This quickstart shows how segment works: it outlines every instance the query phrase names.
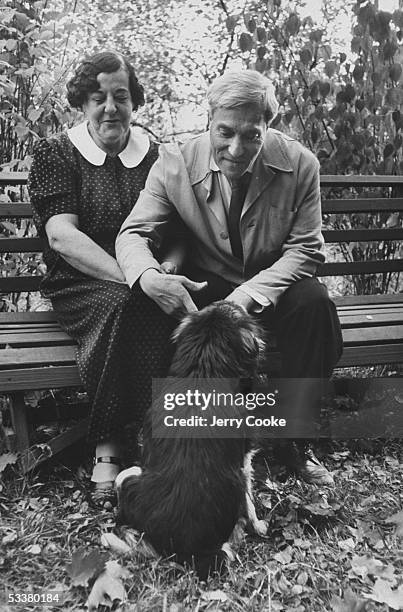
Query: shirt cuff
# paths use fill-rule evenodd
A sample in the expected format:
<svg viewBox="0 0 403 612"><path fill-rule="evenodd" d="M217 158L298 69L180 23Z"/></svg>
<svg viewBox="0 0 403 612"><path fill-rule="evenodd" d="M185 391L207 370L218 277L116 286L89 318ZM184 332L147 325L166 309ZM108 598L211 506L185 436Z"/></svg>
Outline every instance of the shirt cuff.
<svg viewBox="0 0 403 612"><path fill-rule="evenodd" d="M258 292L252 289L246 285L242 285L237 287L237 289L248 295L248 296L254 300L255 304L252 306L251 311L256 314L260 313L272 303L269 299Z"/></svg>

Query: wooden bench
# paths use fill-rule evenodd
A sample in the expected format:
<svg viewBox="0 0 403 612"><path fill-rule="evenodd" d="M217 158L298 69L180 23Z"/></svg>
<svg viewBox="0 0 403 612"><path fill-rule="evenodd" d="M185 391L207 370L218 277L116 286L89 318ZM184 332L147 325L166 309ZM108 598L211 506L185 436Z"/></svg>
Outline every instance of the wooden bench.
<svg viewBox="0 0 403 612"><path fill-rule="evenodd" d="M28 410L24 402L24 392L28 390L80 386L76 364L74 342L60 329L53 312L0 312L0 393L10 394L10 407L13 427L16 435L16 448L23 454L25 470L42 459L30 446L30 434ZM341 322L345 348L338 367L403 363L403 293L383 295L352 295L334 298ZM321 186L326 191L330 188L340 190L354 188L358 193L366 188L385 187L388 197L362 197L351 199L339 198L322 200L323 215L349 215L371 213L388 214L403 212L403 197L395 197L403 189L403 177L389 176L321 176ZM403 258L371 261L342 261L328 262L320 268L319 277L398 273L403 270ZM403 241L403 230L400 220L400 227L384 227L369 229L324 229L326 243L348 244L354 242ZM30 236L4 236L0 237L0 256L9 253L40 253L44 244L39 238ZM2 271L0 279L0 292L4 294L37 291L41 279L40 275L8 276ZM32 215L30 204L22 201L8 202L0 201L0 221L30 219ZM47 443L47 454L53 454L84 435L86 426L84 422ZM27 174L0 172L0 187L26 184ZM274 350L270 360L274 367L278 364L279 356Z"/></svg>

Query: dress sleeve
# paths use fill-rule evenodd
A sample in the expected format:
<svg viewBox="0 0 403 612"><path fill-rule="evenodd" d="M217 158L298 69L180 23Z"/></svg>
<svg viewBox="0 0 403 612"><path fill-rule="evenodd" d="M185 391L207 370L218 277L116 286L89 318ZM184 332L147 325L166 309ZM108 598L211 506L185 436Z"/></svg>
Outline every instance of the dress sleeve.
<svg viewBox="0 0 403 612"><path fill-rule="evenodd" d="M66 213L78 214L78 202L79 180L78 172L74 164L73 154L68 152L59 140L53 138L46 140L42 140L37 143L34 149L33 160L28 179L28 188L34 215L34 220L39 232L43 234L45 225L51 216Z"/></svg>

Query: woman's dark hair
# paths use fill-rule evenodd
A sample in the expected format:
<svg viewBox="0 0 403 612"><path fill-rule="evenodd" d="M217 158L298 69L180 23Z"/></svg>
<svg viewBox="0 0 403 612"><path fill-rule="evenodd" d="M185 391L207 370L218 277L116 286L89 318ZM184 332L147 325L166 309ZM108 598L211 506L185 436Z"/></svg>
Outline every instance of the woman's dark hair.
<svg viewBox="0 0 403 612"><path fill-rule="evenodd" d="M83 104L87 101L88 94L97 91L99 87L97 79L98 74L103 72L108 74L117 71L122 68L128 73L129 81L129 89L134 111L140 106L144 105L144 90L142 86L138 81L133 67L124 57L113 51L105 51L94 55L84 59L77 67L74 76L67 82L67 98L70 105L75 108L82 108Z"/></svg>

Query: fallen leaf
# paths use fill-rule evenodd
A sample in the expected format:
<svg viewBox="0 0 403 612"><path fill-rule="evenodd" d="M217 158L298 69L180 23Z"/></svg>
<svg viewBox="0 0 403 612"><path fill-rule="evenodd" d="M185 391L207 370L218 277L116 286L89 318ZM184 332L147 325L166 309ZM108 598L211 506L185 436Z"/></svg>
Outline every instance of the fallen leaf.
<svg viewBox="0 0 403 612"><path fill-rule="evenodd" d="M110 549L118 554L123 554L121 555L130 554L131 550L130 546L125 542L114 534L112 533L104 533L101 537L101 544L105 547Z"/></svg>
<svg viewBox="0 0 403 612"><path fill-rule="evenodd" d="M353 538L347 538L347 539L339 541L339 543L338 544L340 549L347 551L355 549L356 543Z"/></svg>
<svg viewBox="0 0 403 612"><path fill-rule="evenodd" d="M403 584L396 590L391 590L390 583L378 577L371 593L362 595L366 598L380 603L384 603L394 610L403 610Z"/></svg>
<svg viewBox="0 0 403 612"><path fill-rule="evenodd" d="M202 594L202 598L208 601L218 601L223 602L228 601L229 598L225 592L221 590L215 590L213 591L207 591Z"/></svg>
<svg viewBox="0 0 403 612"><path fill-rule="evenodd" d="M13 531L9 533L2 538L2 544L5 545L12 543L17 539L17 533L14 531Z"/></svg>
<svg viewBox="0 0 403 612"><path fill-rule="evenodd" d="M89 580L94 577L102 571L108 557L107 553L100 553L98 550L94 549L88 551L86 548L81 548L73 553L71 563L66 568L67 571L71 579L73 586L87 586Z"/></svg>
<svg viewBox="0 0 403 612"><path fill-rule="evenodd" d="M393 566L385 566L383 562L368 555L361 556L355 555L357 556L353 556L351 563L353 572L362 578L364 578L368 575L375 576L381 576L393 580Z"/></svg>
<svg viewBox="0 0 403 612"><path fill-rule="evenodd" d="M284 565L286 565L290 563L292 559L291 549L292 548L288 547L287 548L280 552L275 554L273 558L280 563Z"/></svg>
<svg viewBox="0 0 403 612"><path fill-rule="evenodd" d="M315 503L304 505L304 509L308 510L312 515L317 516L327 516L332 517L334 516L334 512L333 508L326 503L320 502L322 503Z"/></svg>
<svg viewBox="0 0 403 612"><path fill-rule="evenodd" d="M364 612L366 604L365 600L359 598L351 589L347 589L344 594L344 598L342 599L336 596L333 596L331 602L330 601L332 612Z"/></svg>
<svg viewBox="0 0 403 612"><path fill-rule="evenodd" d="M13 453L4 453L0 455L0 473L2 473L7 466L16 463L16 462L18 458L17 454Z"/></svg>
<svg viewBox="0 0 403 612"><path fill-rule="evenodd" d="M385 523L388 524L392 524L396 525L395 534L399 537L403 537L403 510L399 512L386 519L385 518Z"/></svg>
<svg viewBox="0 0 403 612"><path fill-rule="evenodd" d="M25 551L30 554L37 555L41 553L41 547L37 544L33 545L31 545L26 548Z"/></svg>
<svg viewBox="0 0 403 612"><path fill-rule="evenodd" d="M131 577L129 570L121 566L120 566L118 562L114 560L111 560L105 563L105 569L108 574L112 577L116 579L126 579Z"/></svg>

